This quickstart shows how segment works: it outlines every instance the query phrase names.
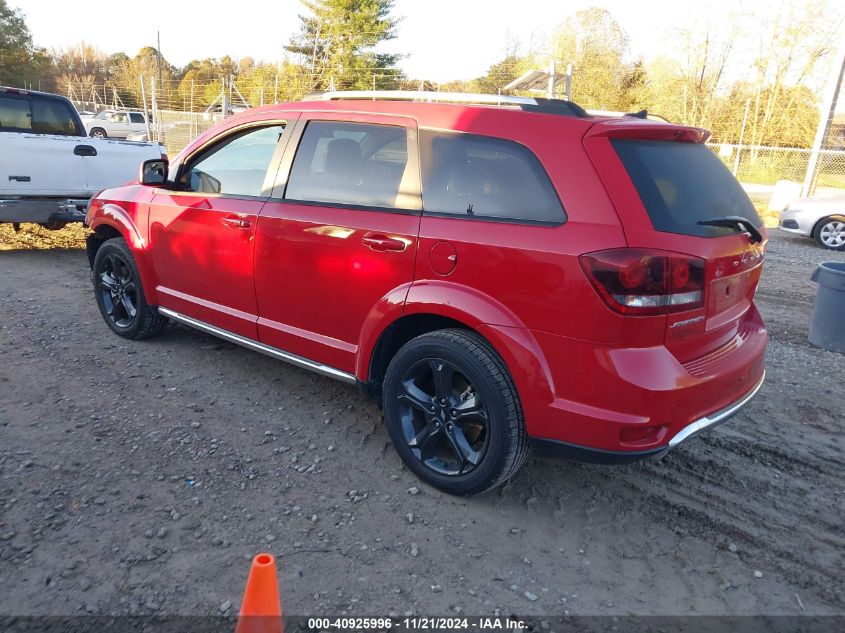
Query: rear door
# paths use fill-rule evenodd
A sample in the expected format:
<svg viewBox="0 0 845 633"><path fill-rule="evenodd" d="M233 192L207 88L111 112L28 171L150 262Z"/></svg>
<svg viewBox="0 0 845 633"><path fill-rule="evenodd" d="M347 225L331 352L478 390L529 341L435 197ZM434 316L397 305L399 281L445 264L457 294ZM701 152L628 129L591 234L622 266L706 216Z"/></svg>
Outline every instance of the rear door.
<svg viewBox="0 0 845 633"><path fill-rule="evenodd" d="M366 318L385 301L404 301L413 276L421 209L415 120L402 117L370 115L346 115L339 113L304 113L292 138L272 196L260 213L255 250L255 284L259 310L258 333L262 342L352 374L360 335Z"/></svg>
<svg viewBox="0 0 845 633"><path fill-rule="evenodd" d="M761 273L765 243L765 228L748 196L724 164L703 142L703 135L689 128L634 126L630 129L600 130L598 134L587 138L586 143L620 215L629 247L666 250L699 258L704 262L703 305L697 309L673 312L667 316L665 343L682 362L702 356L747 334L746 329L754 326L744 318L749 312ZM699 222L726 217L741 218L755 226L764 238L756 243L751 235L741 229L704 225Z"/></svg>

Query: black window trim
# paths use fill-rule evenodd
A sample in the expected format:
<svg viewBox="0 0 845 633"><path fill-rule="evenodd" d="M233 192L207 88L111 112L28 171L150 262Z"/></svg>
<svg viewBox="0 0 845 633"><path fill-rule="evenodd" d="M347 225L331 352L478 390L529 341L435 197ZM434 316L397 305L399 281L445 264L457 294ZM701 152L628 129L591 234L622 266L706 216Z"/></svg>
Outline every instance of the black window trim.
<svg viewBox="0 0 845 633"><path fill-rule="evenodd" d="M425 194L422 183L422 158L420 153L419 167L420 171L420 184L422 200L422 215L432 217L451 218L474 221L526 225L552 228L562 226L568 222L568 214L559 193L544 164L533 150L523 142L510 138L459 130L455 130L426 126L419 126L420 136L423 131L450 134L464 134L510 142L521 146L534 157L544 174L559 206L563 216L561 220L539 220L527 218L517 218L502 216L489 216L437 211L430 211L425 209ZM422 143L418 139L418 150L421 154Z"/></svg>
<svg viewBox="0 0 845 633"><path fill-rule="evenodd" d="M353 118L322 118L328 113L320 112L308 112L305 117L300 117L293 128L285 153L281 160L269 200L274 202L319 207L367 211L420 216L422 212L421 176L420 170L418 130L415 120L404 117L397 117L398 123L391 124ZM412 178L412 190L409 195L416 197L420 208L414 209L345 203L295 199L286 197L289 180L295 158L309 122L344 123L391 127L404 127L406 130L408 162Z"/></svg>

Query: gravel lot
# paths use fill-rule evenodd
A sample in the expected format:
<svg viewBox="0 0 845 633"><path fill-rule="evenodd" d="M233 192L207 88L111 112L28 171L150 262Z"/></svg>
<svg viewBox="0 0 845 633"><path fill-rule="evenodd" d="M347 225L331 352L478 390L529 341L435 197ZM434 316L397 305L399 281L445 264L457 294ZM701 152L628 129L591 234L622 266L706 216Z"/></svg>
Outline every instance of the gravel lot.
<svg viewBox="0 0 845 633"><path fill-rule="evenodd" d="M812 347L805 339L816 286L808 279L817 262L845 258L773 230L758 299L771 334L767 382L754 402L732 421L661 459L628 466L603 467L531 458L509 486L471 500L448 497L419 483L394 454L377 408L351 388L175 325L148 342L126 342L113 335L101 320L94 301L79 227L52 233L32 227L15 236L6 225L0 235L0 614L217 614L237 611L251 555L266 549L279 556L281 596L287 614L486 613L569 614L845 614L845 491L843 446L845 357Z"/></svg>

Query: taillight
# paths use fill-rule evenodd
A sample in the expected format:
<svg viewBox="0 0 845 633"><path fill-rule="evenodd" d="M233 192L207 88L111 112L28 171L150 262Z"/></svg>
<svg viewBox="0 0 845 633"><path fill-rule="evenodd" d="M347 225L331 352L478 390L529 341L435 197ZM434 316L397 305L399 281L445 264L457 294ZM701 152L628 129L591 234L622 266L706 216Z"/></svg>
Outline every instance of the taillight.
<svg viewBox="0 0 845 633"><path fill-rule="evenodd" d="M704 293L705 260L680 254L648 249L622 248L591 253L580 257L582 266L593 285L611 309L624 315L659 315L697 309L703 307Z"/></svg>

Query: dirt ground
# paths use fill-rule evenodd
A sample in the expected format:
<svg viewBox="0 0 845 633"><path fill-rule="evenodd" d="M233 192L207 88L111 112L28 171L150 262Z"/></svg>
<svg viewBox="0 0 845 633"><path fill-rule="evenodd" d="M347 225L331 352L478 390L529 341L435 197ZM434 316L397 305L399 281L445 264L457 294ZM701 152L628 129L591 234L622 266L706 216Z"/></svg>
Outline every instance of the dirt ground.
<svg viewBox="0 0 845 633"><path fill-rule="evenodd" d="M658 460L613 468L531 458L509 485L478 498L456 499L424 486L402 466L389 443L379 410L356 390L176 325L148 342L127 342L112 335L97 312L78 228L52 233L28 227L17 236L0 226L0 418L0 614L217 614L237 611L251 556L264 549L278 555L282 598L287 614L488 614L499 608L502 614L845 614L844 356L814 348L805 339L816 286L808 279L817 262L845 257L818 249L810 241L772 233L758 302L771 334L767 380L760 394L737 418Z"/></svg>

